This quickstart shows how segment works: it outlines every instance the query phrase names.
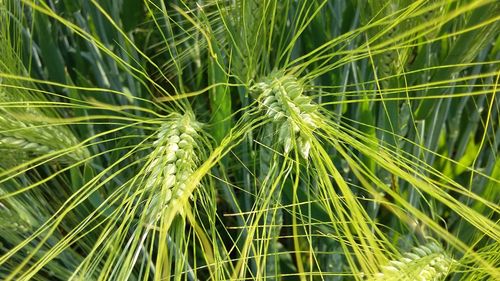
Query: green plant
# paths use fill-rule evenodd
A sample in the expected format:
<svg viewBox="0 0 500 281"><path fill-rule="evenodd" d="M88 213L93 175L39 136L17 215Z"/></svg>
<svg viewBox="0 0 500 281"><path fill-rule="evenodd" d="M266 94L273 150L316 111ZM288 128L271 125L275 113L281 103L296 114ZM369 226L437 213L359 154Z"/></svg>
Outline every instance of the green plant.
<svg viewBox="0 0 500 281"><path fill-rule="evenodd" d="M379 273L374 277L369 280L443 280L450 271L454 260L448 257L438 245L434 243L413 248L411 252L406 252L400 259L390 261L388 265L384 267L382 272Z"/></svg>
<svg viewBox="0 0 500 281"><path fill-rule="evenodd" d="M308 159L311 144L310 137L311 133L317 126L315 122L316 117L314 112L318 107L311 103L311 99L304 95L304 86L292 75L286 75L279 72L272 73L261 82L257 83L250 88L251 91L256 93L261 101L261 106L267 116L271 119L275 127L278 131L278 142L283 145L283 149L285 154L289 153L292 147L297 147L301 155L304 159Z"/></svg>
<svg viewBox="0 0 500 281"><path fill-rule="evenodd" d="M312 0L305 1L245 0L232 1L134 0L107 1L0 0L0 267L0 280L291 280L493 280L500 278L499 223L500 161L498 157L500 122L498 94L500 43L499 3L491 0L380 1Z"/></svg>

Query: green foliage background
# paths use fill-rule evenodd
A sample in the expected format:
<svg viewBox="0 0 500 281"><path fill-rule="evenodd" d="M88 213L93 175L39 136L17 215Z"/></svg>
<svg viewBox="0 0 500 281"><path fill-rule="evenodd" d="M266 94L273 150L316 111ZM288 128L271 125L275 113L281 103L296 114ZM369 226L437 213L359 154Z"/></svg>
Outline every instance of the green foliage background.
<svg viewBox="0 0 500 281"><path fill-rule="evenodd" d="M151 0L0 0L0 280L500 280L500 161L499 154L500 4L493 0L355 0L237 0L173 1Z"/></svg>

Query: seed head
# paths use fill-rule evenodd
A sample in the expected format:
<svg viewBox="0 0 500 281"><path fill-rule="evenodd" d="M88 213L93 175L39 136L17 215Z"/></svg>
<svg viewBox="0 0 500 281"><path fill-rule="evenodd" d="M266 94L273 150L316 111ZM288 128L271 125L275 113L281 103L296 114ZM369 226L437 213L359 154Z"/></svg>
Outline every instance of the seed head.
<svg viewBox="0 0 500 281"><path fill-rule="evenodd" d="M157 139L153 142L154 152L153 151L154 158L149 164L145 171L149 174L146 183L147 189L159 186L161 188L166 190L167 198L163 198L166 204L173 198L183 196L187 181L196 168L199 161L197 154L199 148L197 142L200 138L201 124L194 119L194 115L190 113L182 115L176 113L171 116L161 127L157 134Z"/></svg>
<svg viewBox="0 0 500 281"><path fill-rule="evenodd" d="M275 71L254 85L250 90L259 96L261 110L269 117L278 129L278 142L282 145L285 154L289 153L295 144L302 157L307 160L311 146L311 135L313 130L317 128L316 121L316 117L317 105L312 102L312 99L304 94L304 86L296 77L290 74L285 74L281 71Z"/></svg>
<svg viewBox="0 0 500 281"><path fill-rule="evenodd" d="M454 262L438 244L433 242L428 244L413 248L411 252L404 253L402 258L390 261L387 265L383 267L382 271L367 280L374 281L391 280L406 281L415 280L428 281L441 280L445 278ZM416 277L418 279L412 279Z"/></svg>

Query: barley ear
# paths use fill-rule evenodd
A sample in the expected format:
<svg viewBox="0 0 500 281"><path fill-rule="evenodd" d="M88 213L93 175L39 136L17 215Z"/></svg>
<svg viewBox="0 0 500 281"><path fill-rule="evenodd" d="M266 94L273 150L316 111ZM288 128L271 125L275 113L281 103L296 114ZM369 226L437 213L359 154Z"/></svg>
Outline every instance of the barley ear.
<svg viewBox="0 0 500 281"><path fill-rule="evenodd" d="M8 233L16 234L25 233L29 232L31 230L31 226L28 222L21 218L18 214L11 210L1 203L0 204L0 233L3 233L5 235Z"/></svg>
<svg viewBox="0 0 500 281"><path fill-rule="evenodd" d="M154 149L152 154L153 158L145 169L147 176L145 183L147 189L155 193L155 204L151 204L150 212L153 214L157 212L159 207L163 207L172 201L184 195L187 181L197 168L200 160L200 156L203 157L203 152L199 144L201 138L200 133L202 125L194 119L194 113L187 113L183 115L176 113L170 116L162 125L157 134L156 140L152 144ZM160 193L166 195L162 198L158 198ZM160 192L154 189L159 189L164 192Z"/></svg>
<svg viewBox="0 0 500 281"><path fill-rule="evenodd" d="M295 147L304 159L308 159L311 146L311 139L312 133L317 127L317 114L318 106L314 104L311 98L305 95L305 89L303 84L294 76L290 74L285 74L281 71L275 71L251 87L250 91L257 95L260 102L260 108L274 125L278 133L278 142L283 147L283 151L286 155Z"/></svg>
<svg viewBox="0 0 500 281"><path fill-rule="evenodd" d="M58 160L64 162L71 162L82 161L90 157L88 150L80 145L80 143L68 128L62 125L58 125L45 121L34 121L37 119L43 120L41 113L36 115L26 114L11 114L7 111L0 108L0 152L5 152L7 153L0 153L0 165L9 166L21 163L33 157L45 155L51 153L61 152L61 156ZM9 154L15 154L16 158L9 158Z"/></svg>
<svg viewBox="0 0 500 281"><path fill-rule="evenodd" d="M433 281L444 280L450 271L455 262L436 242L432 242L425 245L415 247L409 252L404 253L399 259L391 261L381 269L383 270L367 280L372 281L394 280L403 281L410 281L414 280L425 281ZM418 279L414 279L416 275Z"/></svg>

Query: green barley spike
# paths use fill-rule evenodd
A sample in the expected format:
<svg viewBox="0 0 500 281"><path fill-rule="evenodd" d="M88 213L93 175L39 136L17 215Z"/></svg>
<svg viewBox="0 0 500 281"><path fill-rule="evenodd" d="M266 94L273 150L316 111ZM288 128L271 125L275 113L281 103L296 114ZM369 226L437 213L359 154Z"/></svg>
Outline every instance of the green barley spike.
<svg viewBox="0 0 500 281"><path fill-rule="evenodd" d="M390 20L391 24L374 28L371 32L375 35L382 33L380 40L376 43L385 42L392 42L395 38L413 27L414 23L410 20L405 20L405 15L401 12L408 13L404 10L409 7L412 1L404 0L400 0L388 2L382 1L370 0L368 3L368 7L365 12L366 20L375 17L376 19L388 17ZM403 71L410 54L410 48L401 46L401 42L394 42L387 46L387 48L399 47L396 49L387 50L380 54L374 57L377 69L377 74L379 79L385 78L402 72ZM382 88L386 88L390 87L388 79L380 81ZM408 40L406 38L400 40Z"/></svg>
<svg viewBox="0 0 500 281"><path fill-rule="evenodd" d="M435 242L430 242L432 243L413 248L412 251L404 253L400 259L390 261L387 265L383 267L381 272L372 277L367 279L369 281L383 281L387 280L402 281L411 281L415 280L420 281L437 281L444 280L450 271L455 261ZM418 276L417 280L414 276Z"/></svg>
<svg viewBox="0 0 500 281"><path fill-rule="evenodd" d="M33 121L35 115L27 119L17 117L9 114L0 108L0 150L8 154L15 153L15 159L9 159L8 155L2 153L0 156L0 163L7 166L28 160L30 156L39 156L77 146L79 142L75 137L66 127L58 125L53 125L47 122L41 121ZM60 159L68 162L73 162L87 159L90 153L84 148L78 147L71 150Z"/></svg>
<svg viewBox="0 0 500 281"><path fill-rule="evenodd" d="M263 52L262 48L266 32L263 31L269 24L270 17L265 8L270 4L265 0L248 0L246 1L242 1L239 11L240 15L236 18L240 21L238 25L239 29L237 48L241 52L233 60L232 71L244 81L252 80L255 75L258 62Z"/></svg>
<svg viewBox="0 0 500 281"><path fill-rule="evenodd" d="M280 71L275 71L254 85L250 90L258 95L261 102L261 108L272 121L278 130L278 141L283 147L285 154L288 154L294 146L298 148L299 152L303 158L308 159L311 145L310 133L304 132L304 127L311 132L317 127L317 121L316 113L318 106L312 102L312 99L304 94L304 86L295 76L288 74L284 74Z"/></svg>
<svg viewBox="0 0 500 281"><path fill-rule="evenodd" d="M148 165L146 169L147 177L145 185L147 189L164 189L166 196L161 199L161 205L167 204L173 199L181 197L184 193L188 178L193 174L196 169L199 162L200 149L197 142L200 138L201 123L197 122L192 113L187 113L183 115L175 113L163 124L157 134L157 139L153 142L154 152L154 158ZM156 203L151 206L158 206ZM152 200L157 200L160 198L155 198Z"/></svg>
<svg viewBox="0 0 500 281"><path fill-rule="evenodd" d="M25 233L31 230L31 226L28 222L24 220L16 213L9 209L0 203L0 233L3 233L5 235L8 233Z"/></svg>

